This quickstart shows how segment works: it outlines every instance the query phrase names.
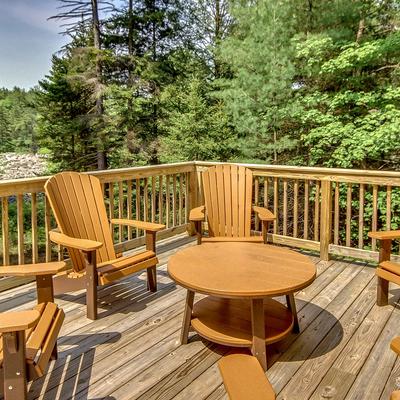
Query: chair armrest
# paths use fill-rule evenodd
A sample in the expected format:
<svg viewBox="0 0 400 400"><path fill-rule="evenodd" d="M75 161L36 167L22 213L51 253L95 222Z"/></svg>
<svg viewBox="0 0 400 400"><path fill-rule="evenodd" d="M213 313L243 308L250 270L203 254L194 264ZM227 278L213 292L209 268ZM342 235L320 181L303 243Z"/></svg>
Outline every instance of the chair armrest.
<svg viewBox="0 0 400 400"><path fill-rule="evenodd" d="M17 276L25 277L32 276L51 275L55 275L60 272L66 267L66 263L62 261L60 262L54 262L34 264L14 265L10 266L6 266L0 267L0 276Z"/></svg>
<svg viewBox="0 0 400 400"><path fill-rule="evenodd" d="M400 238L400 230L394 230L390 231L372 231L368 233L368 236L375 239L382 240L392 240L398 238Z"/></svg>
<svg viewBox="0 0 400 400"><path fill-rule="evenodd" d="M205 206L203 205L198 207L197 207L190 210L189 216L189 220L193 222L198 221L204 221L205 219Z"/></svg>
<svg viewBox="0 0 400 400"><path fill-rule="evenodd" d="M276 219L276 217L271 211L266 208L262 207L254 206L252 208L254 212L258 214L259 219L262 221L272 221Z"/></svg>
<svg viewBox="0 0 400 400"><path fill-rule="evenodd" d="M55 243L63 246L68 247L87 252L93 251L103 246L103 243L87 239L74 238L58 232L54 231L50 231L49 236L51 241Z"/></svg>
<svg viewBox="0 0 400 400"><path fill-rule="evenodd" d="M27 329L31 328L35 326L40 317L39 311L35 310L26 310L28 311L8 312L4 313L0 313L0 333L10 332L14 332L23 331Z"/></svg>
<svg viewBox="0 0 400 400"><path fill-rule="evenodd" d="M114 225L122 225L134 227L142 230L155 232L163 230L166 226L162 224L147 222L137 220L125 219L111 219L111 223Z"/></svg>

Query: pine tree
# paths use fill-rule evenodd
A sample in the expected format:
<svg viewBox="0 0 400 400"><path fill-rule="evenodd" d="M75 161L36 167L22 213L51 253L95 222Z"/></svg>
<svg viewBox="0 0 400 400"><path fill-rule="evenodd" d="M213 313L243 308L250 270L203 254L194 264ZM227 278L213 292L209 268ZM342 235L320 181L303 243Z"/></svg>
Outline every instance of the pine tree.
<svg viewBox="0 0 400 400"><path fill-rule="evenodd" d="M232 12L235 19L235 26L232 36L228 38L221 44L220 53L221 57L231 68L233 75L232 79L220 80L222 90L220 94L225 102L227 110L241 138L242 158L248 160L281 163L287 160L285 153L296 146L297 139L291 136L286 125L291 112L290 107L294 69L291 61L293 50L290 40L293 33L291 22L294 17L291 13L290 1L261 0L257 2L235 2Z"/></svg>

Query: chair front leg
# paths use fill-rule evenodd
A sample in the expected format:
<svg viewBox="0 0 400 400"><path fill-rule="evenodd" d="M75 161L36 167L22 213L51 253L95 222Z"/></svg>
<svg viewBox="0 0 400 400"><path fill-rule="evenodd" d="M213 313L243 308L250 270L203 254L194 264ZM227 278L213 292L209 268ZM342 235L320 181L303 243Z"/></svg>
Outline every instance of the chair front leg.
<svg viewBox="0 0 400 400"><path fill-rule="evenodd" d="M389 289L389 281L386 280L378 276L377 279L377 305L380 306L384 306L388 305Z"/></svg>
<svg viewBox="0 0 400 400"><path fill-rule="evenodd" d="M86 295L87 313L87 317L92 320L96 320L98 312L97 307L97 295L98 275L97 270L96 251L91 251L87 253L88 264L86 268Z"/></svg>
<svg viewBox="0 0 400 400"><path fill-rule="evenodd" d="M195 231L195 232L197 239L197 244L200 245L202 241L202 221L194 221Z"/></svg>
<svg viewBox="0 0 400 400"><path fill-rule="evenodd" d="M152 292L156 292L157 290L157 284L156 265L153 266L148 268L147 269L147 288ZM146 231L146 250L155 252L156 254L156 232L152 231Z"/></svg>
<svg viewBox="0 0 400 400"><path fill-rule="evenodd" d="M377 306L383 306L388 305L389 289L389 282L386 280L378 276L377 279ZM381 240L380 244L379 257L379 263L386 261L390 261L391 252L391 248L392 240Z"/></svg>
<svg viewBox="0 0 400 400"><path fill-rule="evenodd" d="M270 221L262 221L262 235L264 243L265 244L269 243L268 242L268 233Z"/></svg>
<svg viewBox="0 0 400 400"><path fill-rule="evenodd" d="M156 270L156 266L151 267L147 268L147 287L150 292L156 292L157 290L157 283Z"/></svg>
<svg viewBox="0 0 400 400"><path fill-rule="evenodd" d="M17 332L5 332L2 337L3 343L3 350L4 392L4 400L27 400L27 383L25 347L25 331L19 331Z"/></svg>

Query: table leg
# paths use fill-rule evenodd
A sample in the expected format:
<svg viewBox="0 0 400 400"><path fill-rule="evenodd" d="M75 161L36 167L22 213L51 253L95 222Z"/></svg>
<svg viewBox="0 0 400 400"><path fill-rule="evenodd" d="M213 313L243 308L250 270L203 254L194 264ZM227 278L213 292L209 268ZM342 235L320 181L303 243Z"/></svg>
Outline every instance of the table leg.
<svg viewBox="0 0 400 400"><path fill-rule="evenodd" d="M297 313L296 305L293 292L290 294L286 295L286 299L287 305L292 314L294 319L293 332L298 333L300 332L300 330Z"/></svg>
<svg viewBox="0 0 400 400"><path fill-rule="evenodd" d="M267 371L266 345L265 340L265 332L264 309L264 304L263 299L254 299L251 301L252 335L252 353L258 360L263 369Z"/></svg>
<svg viewBox="0 0 400 400"><path fill-rule="evenodd" d="M36 276L37 294L37 300L38 304L48 302L54 302L53 279L52 275L39 275L41 276Z"/></svg>
<svg viewBox="0 0 400 400"><path fill-rule="evenodd" d="M184 314L183 323L181 333L181 344L187 344L192 315L193 306L194 298L194 292L190 290L188 290L186 300Z"/></svg>

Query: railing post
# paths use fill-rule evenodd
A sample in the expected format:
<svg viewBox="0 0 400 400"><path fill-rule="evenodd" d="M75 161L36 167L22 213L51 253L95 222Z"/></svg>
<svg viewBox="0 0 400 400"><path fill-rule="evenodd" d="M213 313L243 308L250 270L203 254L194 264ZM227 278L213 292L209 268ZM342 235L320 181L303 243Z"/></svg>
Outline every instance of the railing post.
<svg viewBox="0 0 400 400"><path fill-rule="evenodd" d="M193 169L189 174L189 196L188 213L192 209L198 205L198 184L197 169L195 163ZM193 236L196 232L195 228L194 223L191 222L189 226L188 231L189 235Z"/></svg>
<svg viewBox="0 0 400 400"><path fill-rule="evenodd" d="M328 261L329 259L329 245L331 241L332 221L332 185L331 181L323 180L322 182L321 205L320 228L320 256L321 260Z"/></svg>

